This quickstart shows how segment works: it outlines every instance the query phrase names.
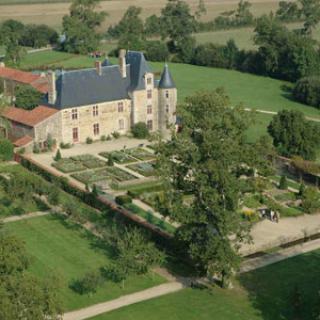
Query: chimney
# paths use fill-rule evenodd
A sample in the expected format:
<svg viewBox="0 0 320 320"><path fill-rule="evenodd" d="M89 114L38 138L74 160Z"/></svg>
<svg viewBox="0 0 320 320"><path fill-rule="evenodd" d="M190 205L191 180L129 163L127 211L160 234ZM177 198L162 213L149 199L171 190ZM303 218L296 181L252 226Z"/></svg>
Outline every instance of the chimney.
<svg viewBox="0 0 320 320"><path fill-rule="evenodd" d="M119 53L119 64L120 72L122 76L122 78L126 78L127 74L126 73L127 69L126 71L126 51L125 49L121 49Z"/></svg>
<svg viewBox="0 0 320 320"><path fill-rule="evenodd" d="M102 75L102 65L101 61L95 61L95 66L97 74L100 76Z"/></svg>
<svg viewBox="0 0 320 320"><path fill-rule="evenodd" d="M49 72L48 70L48 77L47 75L48 83L48 103L54 105L56 102L57 97L56 86L56 77L55 72L50 70Z"/></svg>

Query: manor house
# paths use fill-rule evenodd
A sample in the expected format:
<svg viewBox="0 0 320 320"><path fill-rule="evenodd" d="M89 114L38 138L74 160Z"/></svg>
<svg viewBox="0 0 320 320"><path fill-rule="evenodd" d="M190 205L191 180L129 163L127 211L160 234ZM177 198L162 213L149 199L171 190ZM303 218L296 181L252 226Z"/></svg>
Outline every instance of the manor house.
<svg viewBox="0 0 320 320"><path fill-rule="evenodd" d="M3 82L4 94L11 97L14 102L14 89L16 85L30 85L41 92L45 92L44 103L29 111L14 107L7 108L3 115L10 123L9 136L17 147L38 144L40 148L45 146L48 136L60 143L83 143L88 138L96 140L116 132L123 134L128 133L133 125L139 122L145 122L150 132L163 131L176 122L177 89L166 64L159 80L156 80L143 54L139 52L120 50L118 65L112 65L107 58L104 62L95 61L95 68L56 72L50 71L46 74L36 75L0 66L0 78Z"/></svg>

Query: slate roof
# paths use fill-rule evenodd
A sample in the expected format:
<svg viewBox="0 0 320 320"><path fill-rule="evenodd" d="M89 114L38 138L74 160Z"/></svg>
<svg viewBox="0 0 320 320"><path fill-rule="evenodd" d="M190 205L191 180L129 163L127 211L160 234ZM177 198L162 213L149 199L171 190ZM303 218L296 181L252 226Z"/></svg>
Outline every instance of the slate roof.
<svg viewBox="0 0 320 320"><path fill-rule="evenodd" d="M27 72L11 68L5 67L0 67L0 78L3 78L15 81L23 84L27 84L33 87L42 93L47 93L48 91L48 87L47 78L40 75L37 75L30 72Z"/></svg>
<svg viewBox="0 0 320 320"><path fill-rule="evenodd" d="M81 106L104 102L126 99L129 99L129 92L136 90L141 90L145 89L145 84L144 75L151 70L142 52L128 51L126 56L127 70L127 77L123 79L118 65L111 65L109 61L102 62L102 75L98 74L95 68L72 71L61 72L57 77L56 83L57 99L54 107L58 109L63 109L77 106Z"/></svg>
<svg viewBox="0 0 320 320"><path fill-rule="evenodd" d="M43 121L50 117L58 111L52 108L44 106L39 106L31 110L26 110L19 108L14 107L10 107L5 110L3 114L4 117L12 121L20 123L26 125L30 127L33 127Z"/></svg>
<svg viewBox="0 0 320 320"><path fill-rule="evenodd" d="M161 78L159 84L159 88L163 89L167 89L176 88L175 84L172 77L167 64L166 64L162 73Z"/></svg>

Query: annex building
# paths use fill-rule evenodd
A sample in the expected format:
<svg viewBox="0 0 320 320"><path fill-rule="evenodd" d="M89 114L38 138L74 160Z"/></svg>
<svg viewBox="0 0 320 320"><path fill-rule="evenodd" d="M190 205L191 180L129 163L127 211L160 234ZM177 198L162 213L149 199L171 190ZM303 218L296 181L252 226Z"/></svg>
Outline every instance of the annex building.
<svg viewBox="0 0 320 320"><path fill-rule="evenodd" d="M176 122L177 89L166 64L159 80L156 80L143 54L139 52L121 50L119 56L119 65L112 65L107 58L104 62L97 61L94 68L71 71L62 71L56 72L50 71L46 74L36 75L5 67L4 65L0 65L0 80L3 86L5 95L14 101L14 89L16 85L30 85L46 95L42 104L30 111L14 107L8 107L3 114L10 124L7 134L17 147L37 144L40 148L44 146L49 136L59 143L83 143L88 138L96 140L116 132L123 134L130 132L132 126L139 122L144 122L150 131L163 131Z"/></svg>

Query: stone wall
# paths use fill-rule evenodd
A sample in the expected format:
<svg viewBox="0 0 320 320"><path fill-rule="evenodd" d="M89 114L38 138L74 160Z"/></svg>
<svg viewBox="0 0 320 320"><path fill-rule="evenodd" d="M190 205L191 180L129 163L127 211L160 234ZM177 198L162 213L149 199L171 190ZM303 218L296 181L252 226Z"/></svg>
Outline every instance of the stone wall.
<svg viewBox="0 0 320 320"><path fill-rule="evenodd" d="M16 140L27 135L33 138L34 138L34 130L33 128L13 121L10 121L10 124L8 132L8 137L12 140Z"/></svg>
<svg viewBox="0 0 320 320"><path fill-rule="evenodd" d="M88 137L94 140L100 139L102 135L108 136L115 132L119 132L121 135L127 133L131 128L131 101L127 99L123 100L115 101L91 105L65 109L61 111L62 125L62 141L65 143L73 143L73 128L78 128L78 134L79 140L77 141L81 143L85 142ZM94 124L99 124L99 134L95 135L94 132ZM77 111L77 119L72 119L72 111L76 109ZM119 113L118 105L121 101L123 104L123 111ZM94 107L98 105L98 115L94 116ZM120 121L123 121L124 127L120 129Z"/></svg>
<svg viewBox="0 0 320 320"><path fill-rule="evenodd" d="M34 129L34 141L38 143L41 143L47 140L49 134L54 140L55 138L58 144L62 141L62 135L61 116L61 112L58 112L53 115L35 126Z"/></svg>

